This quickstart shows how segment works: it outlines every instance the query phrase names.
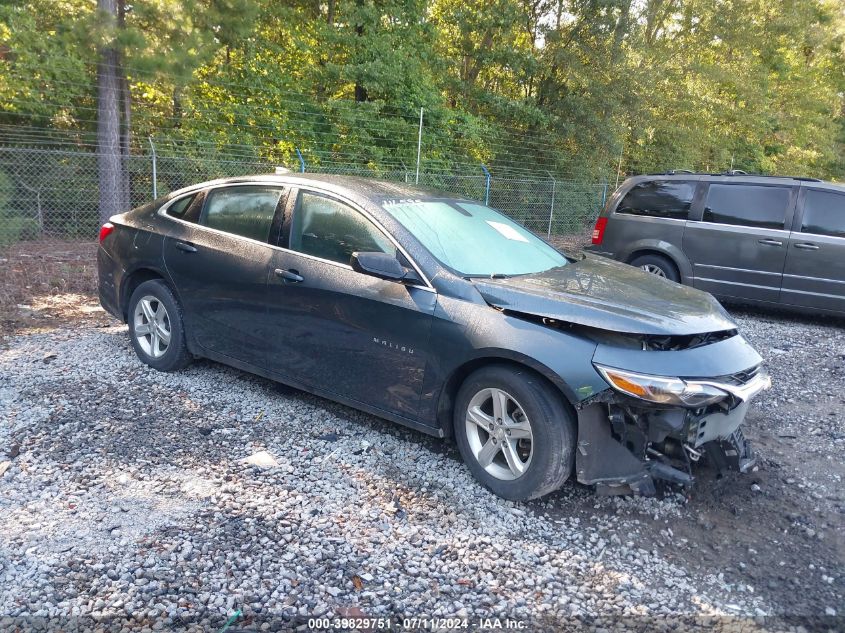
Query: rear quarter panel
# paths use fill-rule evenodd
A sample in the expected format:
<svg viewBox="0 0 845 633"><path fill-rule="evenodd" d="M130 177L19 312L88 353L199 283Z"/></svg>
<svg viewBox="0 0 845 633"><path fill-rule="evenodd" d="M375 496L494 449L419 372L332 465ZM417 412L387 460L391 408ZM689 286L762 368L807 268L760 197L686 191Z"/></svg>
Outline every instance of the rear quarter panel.
<svg viewBox="0 0 845 633"><path fill-rule="evenodd" d="M613 230L613 258L624 263L629 263L640 254L655 253L664 255L674 262L680 272L682 284L691 285L693 277L692 265L682 249L682 242L686 225L686 220L641 217L622 214L612 215L605 234Z"/></svg>
<svg viewBox="0 0 845 633"><path fill-rule="evenodd" d="M616 208L625 195L638 181L631 181L615 192L602 215L608 218L602 244L590 247L590 251L627 263L639 255L649 252L661 254L671 259L676 265L680 273L682 283L689 285L692 281L692 266L683 251L683 238L687 220L670 218L650 217L616 212Z"/></svg>
<svg viewBox="0 0 845 633"><path fill-rule="evenodd" d="M124 214L113 216L110 220L115 226L115 231L98 248L98 264L101 301L109 312L125 320L124 312L129 299L127 282L133 273L143 269L156 273L169 281L163 264L162 249L164 229L161 225L162 220L155 215L159 205L148 205ZM104 295L113 299L103 299Z"/></svg>

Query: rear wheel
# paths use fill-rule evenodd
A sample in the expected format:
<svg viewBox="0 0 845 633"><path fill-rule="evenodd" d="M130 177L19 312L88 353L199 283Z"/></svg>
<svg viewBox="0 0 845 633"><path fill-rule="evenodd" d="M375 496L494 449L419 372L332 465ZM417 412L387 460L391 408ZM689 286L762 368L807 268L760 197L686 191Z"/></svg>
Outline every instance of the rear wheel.
<svg viewBox="0 0 845 633"><path fill-rule="evenodd" d="M478 370L466 379L458 394L454 417L455 438L464 460L475 477L496 494L509 500L526 500L536 498L558 489L567 479L572 469L575 441L575 425L559 394L539 376L527 370L508 366L492 366Z"/></svg>
<svg viewBox="0 0 845 633"><path fill-rule="evenodd" d="M151 280L138 285L130 299L128 314L129 330L132 344L139 358L147 365L161 371L174 371L187 365L191 358L186 346L181 308L169 287L162 280Z"/></svg>
<svg viewBox="0 0 845 633"><path fill-rule="evenodd" d="M647 254L635 258L629 263L633 266L640 268L646 272L675 282L680 283L680 275L674 263L664 256L653 254Z"/></svg>

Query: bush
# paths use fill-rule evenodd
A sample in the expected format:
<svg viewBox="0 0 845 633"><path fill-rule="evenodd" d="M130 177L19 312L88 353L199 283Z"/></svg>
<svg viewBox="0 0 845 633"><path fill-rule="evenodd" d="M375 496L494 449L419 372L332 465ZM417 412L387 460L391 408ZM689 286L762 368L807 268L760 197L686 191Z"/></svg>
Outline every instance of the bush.
<svg viewBox="0 0 845 633"><path fill-rule="evenodd" d="M23 217L17 215L5 216L0 215L0 248L5 247L24 240L29 240L36 239L40 233L38 224L34 219Z"/></svg>

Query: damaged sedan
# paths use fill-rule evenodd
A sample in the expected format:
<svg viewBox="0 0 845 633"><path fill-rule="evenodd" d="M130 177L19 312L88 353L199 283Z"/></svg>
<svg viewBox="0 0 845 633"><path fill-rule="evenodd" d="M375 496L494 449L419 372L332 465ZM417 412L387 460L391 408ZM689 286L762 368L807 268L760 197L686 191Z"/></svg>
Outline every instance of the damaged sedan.
<svg viewBox="0 0 845 633"><path fill-rule="evenodd" d="M114 217L101 228L98 255L100 301L106 310L128 325L131 343L142 362L161 371L175 371L201 356L322 396L435 436L453 437L472 475L496 494L515 501L536 498L558 489L570 477L608 493L652 494L660 485L692 486L696 461L707 459L719 469L749 470L756 459L740 428L752 398L771 383L759 356L737 330L737 326L711 295L593 255L563 254L510 219L480 203L398 184L351 178L304 174L246 177L201 183Z"/></svg>

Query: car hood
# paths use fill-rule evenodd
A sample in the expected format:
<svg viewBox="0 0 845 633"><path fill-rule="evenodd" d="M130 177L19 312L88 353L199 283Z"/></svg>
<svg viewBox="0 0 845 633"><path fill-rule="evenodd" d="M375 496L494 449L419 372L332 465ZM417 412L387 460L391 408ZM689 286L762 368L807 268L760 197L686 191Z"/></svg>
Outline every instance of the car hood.
<svg viewBox="0 0 845 633"><path fill-rule="evenodd" d="M472 279L474 285L488 303L497 308L623 333L654 335L687 335L735 329L736 325L712 295L663 279L634 267L587 254L583 259L546 272L504 279Z"/></svg>

